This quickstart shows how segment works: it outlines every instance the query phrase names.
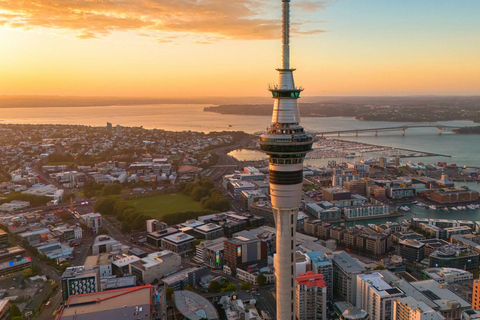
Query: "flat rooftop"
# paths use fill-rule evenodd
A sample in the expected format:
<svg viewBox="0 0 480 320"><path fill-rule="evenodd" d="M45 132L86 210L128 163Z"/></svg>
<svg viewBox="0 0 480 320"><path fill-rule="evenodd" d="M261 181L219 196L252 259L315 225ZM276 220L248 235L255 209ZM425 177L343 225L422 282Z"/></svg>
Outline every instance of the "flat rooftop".
<svg viewBox="0 0 480 320"><path fill-rule="evenodd" d="M345 272L350 273L361 273L365 271L365 268L363 267L349 255L344 251L342 251L338 253L334 253L333 261L342 268Z"/></svg>
<svg viewBox="0 0 480 320"><path fill-rule="evenodd" d="M150 319L151 315L150 313L152 294L152 288L149 284L145 286L120 289L100 292L80 295L72 295L67 302L58 319L61 320L80 320L84 319L93 320L118 319Z"/></svg>

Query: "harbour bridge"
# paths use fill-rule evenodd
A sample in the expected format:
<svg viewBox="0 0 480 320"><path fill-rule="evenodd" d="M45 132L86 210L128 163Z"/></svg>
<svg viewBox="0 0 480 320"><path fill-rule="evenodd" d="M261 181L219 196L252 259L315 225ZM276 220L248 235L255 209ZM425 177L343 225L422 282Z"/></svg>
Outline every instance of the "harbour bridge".
<svg viewBox="0 0 480 320"><path fill-rule="evenodd" d="M379 132L396 132L394 131L402 132L402 135L405 135L407 129L418 128L436 128L440 135L444 132L450 132L456 129L458 129L461 127L452 126L437 124L407 124L405 125L397 126L393 127L373 128L359 129L345 130L322 132L312 132L310 133L316 136L332 135L351 134L356 134L357 137L361 133L374 133L376 137Z"/></svg>

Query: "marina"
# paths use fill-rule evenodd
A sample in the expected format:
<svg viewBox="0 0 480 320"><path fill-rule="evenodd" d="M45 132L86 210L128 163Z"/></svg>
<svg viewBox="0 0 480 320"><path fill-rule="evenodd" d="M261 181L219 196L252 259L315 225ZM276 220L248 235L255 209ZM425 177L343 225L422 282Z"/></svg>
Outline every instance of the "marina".
<svg viewBox="0 0 480 320"><path fill-rule="evenodd" d="M413 150L377 145L360 142L331 138L321 138L313 145L313 151L308 154L307 159L338 158L353 159L357 158L364 159L368 157L372 158L385 157L412 158L417 157L428 157L435 156L450 157L450 155L446 155L428 152Z"/></svg>

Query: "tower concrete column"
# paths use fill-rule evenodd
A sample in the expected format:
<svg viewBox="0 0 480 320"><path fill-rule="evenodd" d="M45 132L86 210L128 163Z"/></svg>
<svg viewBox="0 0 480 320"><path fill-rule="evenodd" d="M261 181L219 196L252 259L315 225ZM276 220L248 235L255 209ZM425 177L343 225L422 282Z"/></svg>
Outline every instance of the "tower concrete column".
<svg viewBox="0 0 480 320"><path fill-rule="evenodd" d="M302 195L303 175L303 162L307 152L311 150L313 142L312 136L306 133L300 123L300 116L297 102L303 89L295 86L293 75L294 69L290 68L289 21L289 8L290 0L283 0L282 68L277 70L279 74L279 84L270 87L274 100L274 106L272 116L272 123L265 133L261 135L259 143L262 150L266 153L269 160L269 175L271 199L276 228L276 253L274 262L276 281L277 307L276 320L295 320L295 286L296 266L295 249L296 245L295 240L297 217Z"/></svg>

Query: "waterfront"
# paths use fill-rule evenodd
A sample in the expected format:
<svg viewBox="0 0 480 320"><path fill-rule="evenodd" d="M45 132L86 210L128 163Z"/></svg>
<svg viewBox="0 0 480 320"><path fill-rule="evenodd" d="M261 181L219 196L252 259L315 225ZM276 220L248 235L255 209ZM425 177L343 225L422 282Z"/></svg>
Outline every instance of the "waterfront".
<svg viewBox="0 0 480 320"><path fill-rule="evenodd" d="M404 216L391 217L370 219L359 220L346 222L339 222L333 224L343 224L347 226L359 225L378 224L385 223L389 221L396 222L400 223L407 219L412 219L413 217L420 218L448 219L464 220L475 221L480 221L480 209L470 209L458 211L454 211L434 210L424 207L419 207L415 205L409 205L411 212L405 212Z"/></svg>
<svg viewBox="0 0 480 320"><path fill-rule="evenodd" d="M203 108L208 105L165 105L108 106L64 108L60 107L38 108L22 108L0 109L0 123L56 124L74 124L94 126L105 126L107 122L124 126L142 126L149 129L156 128L171 131L182 131L187 130L207 132L214 131L244 131L250 133L258 132L264 129L270 124L271 120L270 116L247 116L225 115L209 112L203 112ZM480 166L480 146L478 135L458 135L451 133L445 133L440 136L435 128L417 128L407 130L405 137L397 132L390 132L380 133L376 138L373 134L355 135L342 135L340 139L367 143L375 145L451 155L452 157L423 157L414 158L416 162L435 163L439 161L461 165ZM317 132L347 129L362 129L397 126L402 124L382 121L361 121L349 117L313 118L302 118L302 125L309 131ZM440 124L456 126L472 126L477 124L470 121L447 121ZM305 163L319 166L326 165L329 159L309 159ZM255 153L249 153L250 156L257 157ZM251 157L243 160L252 160Z"/></svg>

